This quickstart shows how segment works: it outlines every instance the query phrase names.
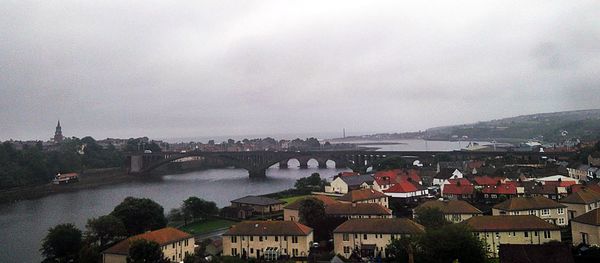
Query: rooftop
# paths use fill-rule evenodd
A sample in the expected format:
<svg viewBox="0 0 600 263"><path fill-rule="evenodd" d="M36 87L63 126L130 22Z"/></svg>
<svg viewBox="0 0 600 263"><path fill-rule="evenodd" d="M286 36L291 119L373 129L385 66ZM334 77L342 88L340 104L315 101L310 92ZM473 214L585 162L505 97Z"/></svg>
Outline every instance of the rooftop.
<svg viewBox="0 0 600 263"><path fill-rule="evenodd" d="M366 182L369 184L373 184L371 183L375 180L374 179L371 175L367 174L366 175L362 175L350 176L338 177L342 180L349 186L358 186Z"/></svg>
<svg viewBox="0 0 600 263"><path fill-rule="evenodd" d="M258 236L262 235L265 236L272 235L270 236L279 235L304 236L309 234L314 230L309 227L294 221L244 221L239 223L232 226L228 231L223 234L224 236L241 235L251 235Z"/></svg>
<svg viewBox="0 0 600 263"><path fill-rule="evenodd" d="M424 203L416 207L415 210L422 208L437 208L445 214L482 214L482 211L481 211L467 202L466 201L458 200L441 201L439 200L432 200Z"/></svg>
<svg viewBox="0 0 600 263"><path fill-rule="evenodd" d="M325 207L325 213L328 215L335 215L339 216L350 215L392 215L392 211L377 203L335 203L337 204L332 204Z"/></svg>
<svg viewBox="0 0 600 263"><path fill-rule="evenodd" d="M285 204L285 202L280 200L261 196L248 196L233 200L232 199L231 203L238 203L254 205L258 205L263 206L279 204Z"/></svg>
<svg viewBox="0 0 600 263"><path fill-rule="evenodd" d="M533 215L516 215L512 216L508 215L502 215L498 216L480 216L472 217L462 222L472 228L476 232L505 231L543 230L559 230L559 227Z"/></svg>
<svg viewBox="0 0 600 263"><path fill-rule="evenodd" d="M103 251L103 253L114 254L127 255L128 253L131 242L137 240L142 239L155 242L162 246L193 237L192 235L177 229L171 227L168 227L157 230L148 232L130 237L127 239L119 242L113 246Z"/></svg>
<svg viewBox="0 0 600 263"><path fill-rule="evenodd" d="M383 198L383 197L387 197L386 195L378 191L371 189L360 189L356 190L353 190L342 196L337 200L351 202L355 202L367 200Z"/></svg>
<svg viewBox="0 0 600 263"><path fill-rule="evenodd" d="M334 233L365 233L398 234L417 234L424 233L424 227L421 225L407 218L385 218L381 219L350 219L337 227L334 231Z"/></svg>
<svg viewBox="0 0 600 263"><path fill-rule="evenodd" d="M595 209L579 216L573 219L572 220L572 221L585 224L591 225L600 226L600 207L599 209Z"/></svg>
<svg viewBox="0 0 600 263"><path fill-rule="evenodd" d="M560 200L561 203L582 204L589 204L595 202L600 201L600 193L597 192L586 188L585 188L573 193L566 197Z"/></svg>
<svg viewBox="0 0 600 263"><path fill-rule="evenodd" d="M332 204L337 203L339 202L329 196L321 195L313 195L303 198L299 199L284 207L284 209L299 210L301 205L301 202L309 198L317 199L323 202L325 206L331 205Z"/></svg>
<svg viewBox="0 0 600 263"><path fill-rule="evenodd" d="M566 206L555 201L542 196L537 196L533 197L517 197L511 198L505 201L494 206L493 208L502 210L507 211L512 211L533 210L549 208L562 208L566 207Z"/></svg>

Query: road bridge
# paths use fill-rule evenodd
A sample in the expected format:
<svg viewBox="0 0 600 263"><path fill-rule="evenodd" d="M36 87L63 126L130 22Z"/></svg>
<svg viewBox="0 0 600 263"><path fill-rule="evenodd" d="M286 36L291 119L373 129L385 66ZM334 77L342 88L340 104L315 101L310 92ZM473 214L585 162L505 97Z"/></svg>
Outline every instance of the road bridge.
<svg viewBox="0 0 600 263"><path fill-rule="evenodd" d="M576 153L554 152L550 153L534 152L524 152L472 151L388 151L348 150L346 151L256 151L234 152L207 152L199 151L177 152L141 153L131 153L127 155L126 166L129 173L134 174L147 174L158 167L177 160L189 157L201 157L207 159L217 159L228 165L247 170L250 177L265 177L268 168L276 164L282 169L288 168L288 161L292 159L298 160L301 168L307 168L309 160L313 159L317 161L319 168L327 168L327 160L335 161L335 168L349 168L355 171L364 172L376 161L392 157L400 157L409 160L419 160L423 163L433 163L436 156L445 155L452 160L467 160L494 157L512 158L514 160L525 162L537 162L543 157L558 159L568 159Z"/></svg>

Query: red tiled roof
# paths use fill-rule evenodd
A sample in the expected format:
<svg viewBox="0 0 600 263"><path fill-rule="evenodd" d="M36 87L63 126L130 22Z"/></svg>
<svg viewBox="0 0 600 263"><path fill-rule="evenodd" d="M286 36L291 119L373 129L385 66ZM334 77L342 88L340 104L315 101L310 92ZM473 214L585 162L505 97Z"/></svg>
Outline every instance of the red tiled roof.
<svg viewBox="0 0 600 263"><path fill-rule="evenodd" d="M475 181L475 184L483 186L486 185L496 185L500 182L501 183L505 178L498 177L482 176L476 176L472 179Z"/></svg>
<svg viewBox="0 0 600 263"><path fill-rule="evenodd" d="M444 186L444 187L449 184L458 185L458 184L463 185L473 185L468 179L464 178L459 178L455 179L449 179L447 183Z"/></svg>
<svg viewBox="0 0 600 263"><path fill-rule="evenodd" d="M130 245L133 241L137 240L142 239L149 241L153 241L157 243L162 246L193 237L192 235L177 229L171 227L167 227L161 229L145 233L130 237L128 239L124 240L105 250L103 253L110 254L114 254L127 255L129 250Z"/></svg>
<svg viewBox="0 0 600 263"><path fill-rule="evenodd" d="M424 233L424 227L421 225L409 219L403 218L378 218L376 219L350 219L337 227L333 232L336 233L355 233L384 234L419 234Z"/></svg>
<svg viewBox="0 0 600 263"><path fill-rule="evenodd" d="M405 180L400 182L399 182L394 185L388 189L383 191L386 193L404 193L415 192L421 190L422 190L423 187L418 184L418 183Z"/></svg>
<svg viewBox="0 0 600 263"><path fill-rule="evenodd" d="M349 192L343 196L339 198L337 200L351 202L355 202L367 200L378 199L383 197L387 197L386 195L381 192L371 189L361 189L357 190L353 190Z"/></svg>
<svg viewBox="0 0 600 263"><path fill-rule="evenodd" d="M310 234L314 229L294 221L243 221L239 223L232 226L228 231L223 234L224 236L241 235L253 235L257 236L261 235L266 236L282 235L303 236Z"/></svg>
<svg viewBox="0 0 600 263"><path fill-rule="evenodd" d="M559 227L533 215L502 215L498 216L478 216L472 217L462 222L472 228L473 231L478 232L505 231L541 230L559 230Z"/></svg>
<svg viewBox="0 0 600 263"><path fill-rule="evenodd" d="M487 186L482 189L482 193L487 194L499 194L512 195L516 195L517 193L516 186L512 184L500 184L502 185Z"/></svg>
<svg viewBox="0 0 600 263"><path fill-rule="evenodd" d="M397 173L393 171L379 171L374 174L375 181L380 185L389 185L394 184L398 181L396 181L397 177Z"/></svg>
<svg viewBox="0 0 600 263"><path fill-rule="evenodd" d="M355 172L341 172L339 175L343 177L346 176L352 176L359 175L359 173Z"/></svg>
<svg viewBox="0 0 600 263"><path fill-rule="evenodd" d="M446 195L450 194L455 195L464 195L473 194L474 190L474 186L469 184L470 185L445 184L442 193L442 195Z"/></svg>

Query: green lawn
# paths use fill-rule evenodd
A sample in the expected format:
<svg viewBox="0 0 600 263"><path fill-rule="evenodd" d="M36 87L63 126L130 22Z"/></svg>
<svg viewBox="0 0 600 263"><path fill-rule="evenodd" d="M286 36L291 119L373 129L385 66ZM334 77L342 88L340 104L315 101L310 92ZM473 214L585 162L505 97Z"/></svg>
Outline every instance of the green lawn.
<svg viewBox="0 0 600 263"><path fill-rule="evenodd" d="M284 198L280 198L279 200L287 202L287 204L290 204L296 201L296 200L310 196L311 195L301 195L297 196L292 196Z"/></svg>
<svg viewBox="0 0 600 263"><path fill-rule="evenodd" d="M209 219L204 221L196 222L192 223L185 226L180 227L181 230L187 232L191 234L200 234L210 232L219 229L228 227L238 222L228 220L220 219Z"/></svg>

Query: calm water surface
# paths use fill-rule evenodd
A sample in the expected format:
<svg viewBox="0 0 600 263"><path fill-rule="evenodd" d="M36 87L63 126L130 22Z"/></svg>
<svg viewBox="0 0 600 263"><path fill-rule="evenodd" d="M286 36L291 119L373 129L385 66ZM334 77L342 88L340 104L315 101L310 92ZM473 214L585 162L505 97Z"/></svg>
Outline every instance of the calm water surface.
<svg viewBox="0 0 600 263"><path fill-rule="evenodd" d="M246 170L238 169L218 169L163 176L161 180L146 182L133 182L112 186L54 195L38 199L0 205L0 262L38 262L42 260L39 251L41 239L46 235L48 228L60 223L72 223L83 230L87 219L107 214L127 196L142 197L150 198L162 205L167 213L172 208L179 207L182 201L190 196L196 196L216 202L219 207L227 206L230 200L247 195L257 195L269 193L291 188L297 179L307 176L314 172L319 172L324 177L331 177L339 172L345 170L332 169L317 169L317 163L313 159L309 163L310 169L297 169L298 163L294 160L290 160L290 169L282 170L272 166L267 172L267 178L263 180L249 180ZM404 150L429 150L442 151L459 149L466 146L467 142L427 142L420 140L406 140L405 144L387 145L372 145L383 150L399 151ZM334 167L333 162L328 162L328 167Z"/></svg>

